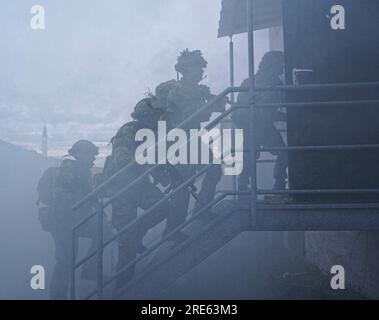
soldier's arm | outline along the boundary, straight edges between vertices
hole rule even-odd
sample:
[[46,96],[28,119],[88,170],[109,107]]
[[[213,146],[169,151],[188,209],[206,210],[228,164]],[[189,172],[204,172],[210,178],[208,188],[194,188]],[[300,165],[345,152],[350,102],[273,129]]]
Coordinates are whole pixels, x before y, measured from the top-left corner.
[[[237,99],[237,104],[240,105],[249,105],[249,93],[247,92],[242,92],[238,94]],[[247,88],[248,86],[248,81],[247,79],[243,81],[241,85],[242,88]]]
[[115,164],[115,167],[119,170],[127,165],[133,161],[135,156],[135,144],[136,146],[135,138],[135,134],[134,129],[128,126],[124,126],[119,132],[113,140],[112,155],[113,160]]
[[[283,95],[280,91],[264,91],[262,92],[257,92],[255,96],[256,100],[255,99],[256,103],[267,104],[278,104],[282,103]],[[263,111],[267,114],[270,114],[273,121],[286,121],[287,117],[285,112],[280,111],[278,106],[278,108],[268,108]],[[272,83],[272,87],[278,86],[282,85],[282,82],[278,78],[276,82]]]
[[119,170],[124,167],[130,163],[134,160],[134,153],[132,149],[127,144],[123,144],[119,143],[114,146],[112,154],[113,159],[115,163],[115,167]]
[[[193,115],[196,112],[204,108],[205,105],[209,102],[211,98],[210,91],[208,87],[203,85],[200,85],[198,90],[196,94],[196,98],[192,105],[189,106],[188,109],[194,111],[189,116]],[[193,120],[194,123],[200,123],[209,121],[210,118],[213,112],[217,112],[215,110],[215,106],[206,109],[199,113]]]
[[[223,97],[216,102],[218,103],[214,103],[212,107],[209,110],[208,115],[209,113],[209,118],[213,112],[220,112],[220,113],[224,112],[226,107],[226,103],[228,102],[228,98],[227,97]],[[208,103],[213,99],[217,97],[216,95],[212,94],[209,87],[204,85],[201,85],[202,94],[206,103]]]
[[[226,104],[227,104],[229,100],[226,96],[224,97],[219,99],[219,101],[213,105],[212,109],[211,107],[212,112],[219,112],[221,113],[225,111],[226,109]],[[213,94],[209,94],[207,101],[208,102],[217,97],[217,96]]]

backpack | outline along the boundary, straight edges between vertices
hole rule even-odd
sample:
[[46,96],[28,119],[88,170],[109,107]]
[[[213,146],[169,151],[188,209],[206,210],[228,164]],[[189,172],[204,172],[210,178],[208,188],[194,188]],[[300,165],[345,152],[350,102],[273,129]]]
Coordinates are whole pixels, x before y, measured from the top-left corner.
[[45,205],[50,206],[54,205],[54,192],[55,184],[56,180],[59,175],[60,171],[60,167],[50,167],[44,172],[38,183],[37,190],[39,195],[38,200],[38,202],[42,202]]

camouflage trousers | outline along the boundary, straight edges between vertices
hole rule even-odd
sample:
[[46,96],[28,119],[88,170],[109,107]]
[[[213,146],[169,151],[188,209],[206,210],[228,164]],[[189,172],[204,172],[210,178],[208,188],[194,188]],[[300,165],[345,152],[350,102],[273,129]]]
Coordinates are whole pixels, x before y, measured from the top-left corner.
[[[72,258],[76,259],[76,255],[78,251],[79,244],[78,237],[75,242],[75,257],[73,254],[73,247],[72,228],[78,219],[72,219],[73,214],[70,209],[65,209],[63,214],[58,214],[56,218],[55,224],[50,230],[55,246],[55,263],[52,274],[50,285],[50,298],[54,300],[60,300],[67,299],[68,290],[70,283],[70,277],[72,265]],[[78,229],[77,236],[91,239],[91,246],[88,251],[88,253],[92,252],[96,246],[96,240],[95,225],[91,224],[82,229]],[[82,266],[81,278],[87,280],[96,280],[96,267],[94,258],[90,260]]]
[[[209,169],[206,172],[202,181],[200,189],[196,196],[196,200],[194,210],[195,214],[203,207],[213,201],[216,192],[216,188],[222,176],[222,170],[220,165],[210,165]],[[167,223],[165,234],[170,232],[185,221],[188,213],[190,200],[191,196],[191,192],[189,188],[185,188],[170,200],[170,205],[171,209]],[[183,180],[186,180],[192,177],[207,165],[179,165],[175,167],[181,175]]]
[[[257,141],[256,143],[257,147],[265,147],[269,148],[274,147],[284,147],[285,143],[280,133],[273,124],[257,128]],[[274,188],[277,189],[284,189],[286,185],[286,180],[288,176],[286,171],[288,166],[288,156],[286,152],[270,152],[277,157],[274,167],[273,176],[275,181]],[[251,156],[251,152],[246,151],[251,149],[247,138],[244,143],[244,149],[243,160],[244,166],[243,170],[241,174],[238,178],[238,184],[240,190],[246,190],[250,184],[251,172],[252,161]],[[260,158],[260,152],[256,152],[256,159]]]
[[[119,199],[112,204],[112,224],[118,232],[131,223],[137,218],[138,208],[148,210],[164,197],[160,189],[154,185],[146,178],[128,191]],[[152,211],[147,214],[143,213],[134,226],[130,229],[120,235],[118,239],[118,255],[117,270],[119,271],[127,265],[131,263],[143,249],[142,241],[147,231],[162,221],[167,217],[169,210],[168,202],[166,200],[160,204]],[[133,263],[131,266],[127,267],[117,280],[120,287],[133,278],[135,266]]]

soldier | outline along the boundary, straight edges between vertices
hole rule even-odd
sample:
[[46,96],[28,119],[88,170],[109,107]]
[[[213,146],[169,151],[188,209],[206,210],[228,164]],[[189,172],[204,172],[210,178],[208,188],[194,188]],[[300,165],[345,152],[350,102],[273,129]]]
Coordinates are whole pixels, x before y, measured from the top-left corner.
[[[166,119],[173,128],[177,127],[181,123],[200,109],[215,96],[210,91],[209,87],[199,83],[205,79],[204,70],[209,63],[204,59],[201,50],[190,51],[186,48],[178,58],[175,68],[176,72],[182,76],[178,81],[172,80],[163,83],[158,86],[156,90],[156,97],[162,100],[167,108],[167,115]],[[225,111],[225,100],[215,105],[208,110],[202,113],[187,125],[185,129],[199,129],[202,122],[209,121],[210,117],[213,112],[221,112]]]
[[[50,295],[52,299],[66,299],[69,285],[69,280],[72,257],[72,230],[73,226],[91,213],[94,207],[93,203],[88,204],[77,212],[72,212],[72,206],[92,190],[92,180],[91,169],[98,154],[98,148],[91,142],[84,140],[80,140],[73,145],[68,154],[75,159],[64,159],[59,168],[51,168],[47,170],[41,179],[38,186],[39,195],[39,201],[47,206],[40,209],[40,218],[43,228],[47,231],[51,232],[55,245],[56,253],[55,255],[56,261],[53,271],[50,288]],[[92,239],[93,244],[95,244],[95,232],[94,225],[88,225],[78,231],[80,236]],[[81,277],[90,280],[94,280],[95,275],[95,269],[93,264],[86,264]],[[76,241],[76,253],[77,251],[78,241]]]
[[[204,78],[204,70],[207,66],[207,62],[203,57],[201,51],[197,50],[193,51],[186,49],[181,54],[178,59],[175,69],[182,77],[178,80],[173,80],[160,84],[156,90],[156,96],[167,109],[167,111],[165,119],[170,127],[174,128],[194,114],[213,98],[215,97],[210,91],[209,87],[200,83]],[[221,166],[213,165],[203,179],[201,189],[198,195],[195,207],[195,211],[213,200],[217,184],[220,180],[222,175]],[[224,112],[226,101],[222,101],[208,110],[203,112],[194,119],[183,128],[185,130],[196,129],[200,129],[201,123],[209,120],[213,112]],[[179,165],[175,167],[186,180],[195,174],[196,170],[200,170],[200,166],[186,165]],[[185,199],[181,207],[183,212],[176,212],[176,224],[185,220],[188,208],[190,197],[190,191],[187,191]],[[172,229],[169,223],[167,231]],[[213,156],[211,152],[211,162]]]
[[[285,143],[280,133],[274,125],[274,121],[285,120],[285,114],[273,108],[256,109],[256,141],[258,147],[284,147]],[[259,87],[271,87],[284,84],[280,78],[284,71],[284,60],[283,53],[279,51],[270,51],[264,55],[257,72],[255,76],[255,85]],[[274,169],[274,189],[285,189],[287,176],[287,154],[284,152],[272,152],[277,158]],[[250,158],[251,154],[248,152],[244,152],[244,169],[238,180],[240,190],[246,190],[250,182],[251,172],[251,167],[247,164],[251,164]],[[255,97],[255,103],[259,104],[270,103],[279,103],[281,99],[280,93],[274,92],[258,92]],[[249,116],[247,110],[240,110],[234,114],[233,120],[238,128],[243,128],[247,133],[249,126]],[[240,93],[237,100],[237,105],[249,105],[249,93]],[[244,145],[244,150],[249,150],[249,141],[245,138]],[[249,80],[247,78],[240,86],[248,87]],[[257,152],[256,157],[259,158],[259,152]]]
[[[143,174],[147,168],[135,163],[135,153],[138,146],[141,142],[136,142],[135,136],[139,129],[144,129],[157,130],[158,120],[162,117],[163,110],[157,100],[152,97],[144,99],[137,104],[132,115],[134,120],[123,125],[112,139],[112,155],[107,158],[104,173],[106,177],[110,177],[129,164],[134,163],[133,168],[124,175],[120,177],[114,186],[108,190],[111,195],[115,194],[128,184]],[[164,197],[162,191],[150,181],[149,176],[146,176],[112,204],[112,222],[116,230],[119,231],[127,225],[137,218],[137,212],[138,208],[145,210],[149,209]],[[118,256],[117,271],[135,259],[138,253],[142,253],[145,249],[142,243],[142,239],[148,230],[166,218],[168,214],[169,207],[167,202],[163,202],[152,212],[144,217],[135,228],[122,234],[118,239]],[[132,265],[118,278],[117,282],[119,286],[123,285],[133,277],[134,273],[134,265]]]

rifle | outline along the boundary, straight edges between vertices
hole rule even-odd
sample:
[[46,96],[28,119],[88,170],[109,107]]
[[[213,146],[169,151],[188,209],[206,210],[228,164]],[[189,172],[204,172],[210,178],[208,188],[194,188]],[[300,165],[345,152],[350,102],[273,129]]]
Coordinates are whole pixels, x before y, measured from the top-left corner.
[[[167,194],[183,183],[185,180],[184,178],[177,168],[171,164],[166,164],[166,168],[170,177],[171,182],[169,188],[166,189],[164,193]],[[195,185],[191,184],[192,185],[188,186],[190,193],[195,200],[199,202],[199,194],[196,192],[198,191]]]

